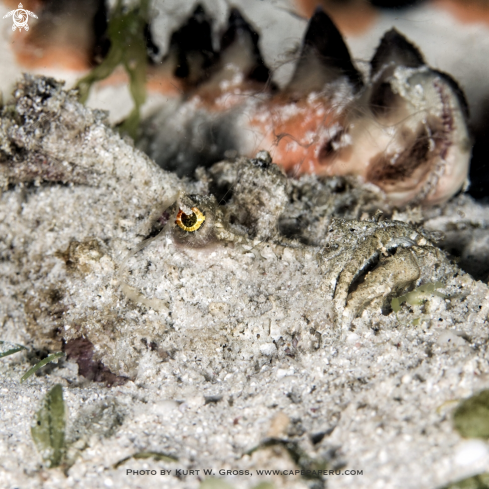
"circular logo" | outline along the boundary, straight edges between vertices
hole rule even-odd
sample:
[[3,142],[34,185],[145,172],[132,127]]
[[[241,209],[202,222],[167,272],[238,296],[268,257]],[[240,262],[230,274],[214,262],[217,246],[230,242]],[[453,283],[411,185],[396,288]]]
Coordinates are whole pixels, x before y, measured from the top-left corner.
[[[15,30],[17,26],[20,30],[24,27],[27,32],[29,30],[28,21],[28,15],[27,11],[21,8],[18,8],[18,9],[14,11],[13,18],[13,23],[12,30],[16,31]],[[23,4],[19,4],[20,7]]]
[[23,4],[19,3],[18,8],[19,9],[8,12],[3,18],[8,18],[6,17],[12,16],[13,20],[12,30],[15,31],[18,27],[20,31],[24,28],[27,32],[29,29],[28,22],[28,18],[31,17],[37,18],[37,16],[32,12],[23,8]]

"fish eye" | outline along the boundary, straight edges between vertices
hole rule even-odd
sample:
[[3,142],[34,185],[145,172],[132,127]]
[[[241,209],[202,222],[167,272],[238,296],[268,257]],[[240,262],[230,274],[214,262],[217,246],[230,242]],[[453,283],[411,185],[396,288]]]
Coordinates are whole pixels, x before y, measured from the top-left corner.
[[192,214],[186,214],[180,209],[176,217],[175,223],[183,230],[189,232],[194,232],[200,228],[203,224],[205,220],[205,215],[196,207],[191,207]]

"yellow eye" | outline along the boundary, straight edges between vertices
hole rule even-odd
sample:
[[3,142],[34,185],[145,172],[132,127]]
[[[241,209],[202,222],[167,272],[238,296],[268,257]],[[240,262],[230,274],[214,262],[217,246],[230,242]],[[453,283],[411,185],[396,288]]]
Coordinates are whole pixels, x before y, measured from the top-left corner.
[[193,232],[199,229],[203,224],[205,220],[204,214],[197,208],[193,206],[192,210],[192,214],[188,215],[186,214],[180,209],[176,217],[175,223],[183,230],[189,232]]

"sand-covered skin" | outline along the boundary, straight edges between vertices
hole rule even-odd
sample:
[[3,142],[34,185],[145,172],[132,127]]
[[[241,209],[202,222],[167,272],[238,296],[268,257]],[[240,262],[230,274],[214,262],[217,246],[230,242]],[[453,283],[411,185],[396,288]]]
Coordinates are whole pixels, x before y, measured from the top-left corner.
[[[331,475],[324,484],[331,488],[431,488],[483,470],[489,461],[489,448],[482,442],[465,442],[452,428],[451,413],[457,401],[488,385],[487,325],[489,289],[456,266],[430,241],[439,218],[446,230],[461,217],[449,205],[424,215],[420,208],[393,214],[400,222],[382,221],[374,209],[382,207],[390,215],[378,195],[352,188],[348,182],[321,182],[310,176],[292,183],[267,163],[265,155],[199,172],[198,182],[185,182],[164,171],[108,128],[100,115],[83,107],[53,80],[26,77],[17,87],[14,100],[5,106],[0,125],[0,174],[4,185],[0,199],[1,287],[0,310],[1,340],[25,344],[30,351],[66,349],[72,356],[20,385],[19,380],[35,353],[20,353],[1,360],[0,473],[8,487],[199,487],[205,467],[236,487],[250,488],[267,479],[278,487],[320,487],[324,483],[295,476],[259,476],[257,469],[299,470],[315,462],[339,470],[363,470],[363,476]],[[68,437],[70,464],[66,476],[58,469],[45,469],[31,439],[30,424],[45,394],[55,383],[62,383],[69,414]],[[428,294],[423,306],[404,305],[397,315],[387,308],[391,295],[434,280],[444,282],[439,295]],[[175,226],[173,211],[191,205],[189,199],[208,213],[200,234],[186,234]],[[373,253],[380,264],[350,291],[346,278],[349,264],[362,264]],[[113,465],[132,454],[144,451],[162,452],[177,458],[176,462],[131,459],[117,467]],[[464,197],[463,211],[472,222],[486,223],[487,209]],[[341,314],[361,293],[366,305],[357,310],[349,322],[341,324]],[[420,274],[404,283],[389,267],[392,262],[407,272],[418,266]],[[93,343],[93,363],[81,361],[70,341],[86,348]],[[340,307],[331,284],[335,279],[349,293]],[[96,366],[113,387],[86,380]],[[220,476],[218,470],[249,470],[254,475]],[[270,437],[285,442],[248,452]],[[158,475],[129,475],[126,470],[156,470]],[[176,469],[200,470],[199,474],[177,477]],[[431,223],[427,232],[414,228],[416,221]],[[387,287],[379,296],[373,278],[380,271],[378,288]],[[292,449],[306,455],[294,463]],[[173,470],[170,475],[160,475],[161,468]]]

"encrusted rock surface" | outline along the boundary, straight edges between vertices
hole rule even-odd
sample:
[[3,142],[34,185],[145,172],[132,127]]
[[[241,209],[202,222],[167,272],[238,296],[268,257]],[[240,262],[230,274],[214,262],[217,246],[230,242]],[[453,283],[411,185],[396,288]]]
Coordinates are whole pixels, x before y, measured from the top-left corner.
[[[24,344],[30,351],[1,359],[0,478],[10,487],[198,487],[206,468],[235,487],[250,488],[267,479],[279,487],[431,488],[485,469],[489,463],[489,448],[482,442],[464,442],[453,428],[450,415],[457,401],[489,385],[487,316],[489,312],[489,288],[457,267],[433,241],[461,254],[463,267],[484,239],[489,210],[463,196],[441,208],[390,210],[379,196],[343,179],[319,180],[310,176],[291,182],[261,154],[255,159],[223,162],[197,173],[198,181],[187,181],[165,172],[105,125],[103,115],[77,104],[75,96],[50,79],[27,77],[17,85],[13,100],[3,108],[0,129],[0,285],[0,340]],[[29,426],[44,394],[55,383],[62,383],[69,412],[68,435],[70,464],[65,473],[44,467],[31,439]],[[422,305],[404,305],[399,313],[392,312],[389,300],[415,287],[436,281],[444,283],[438,294],[427,294]],[[261,469],[299,470],[315,466],[341,470],[363,470],[363,475],[334,475],[312,481],[297,475],[258,475]],[[67,357],[21,385],[18,380],[31,358],[63,349]],[[206,219],[195,233],[186,233],[175,224],[177,210],[198,207]],[[163,452],[177,458],[177,462],[131,459],[116,467],[118,461],[141,451]],[[252,475],[219,475],[219,470],[248,470]],[[127,470],[156,470],[158,475],[130,475]],[[201,471],[177,478],[176,469]],[[171,475],[160,475],[160,469],[171,469]]]

